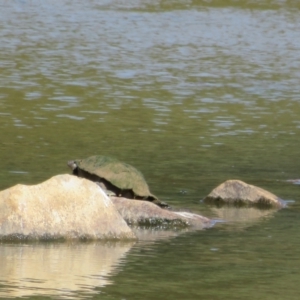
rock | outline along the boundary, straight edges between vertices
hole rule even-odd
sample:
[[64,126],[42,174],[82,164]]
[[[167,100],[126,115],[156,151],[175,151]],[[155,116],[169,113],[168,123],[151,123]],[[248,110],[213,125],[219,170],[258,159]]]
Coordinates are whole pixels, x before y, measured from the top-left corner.
[[239,180],[227,180],[212,191],[204,200],[206,202],[220,202],[232,204],[237,203],[237,204],[258,205],[263,205],[279,207],[283,207],[286,205],[285,201],[281,199],[275,195],[261,188],[251,185]]
[[163,228],[172,228],[197,227],[197,229],[207,228],[213,225],[211,220],[207,218],[200,215],[187,212],[178,212],[165,209],[159,207],[151,202],[138,200],[128,199],[120,197],[115,197],[111,196],[110,198],[116,207],[119,212],[128,224],[134,225],[147,226],[151,226]]
[[15,186],[0,192],[0,239],[22,238],[29,239],[55,239],[59,238],[72,239],[135,239],[134,234],[120,215],[111,201],[99,187],[94,183],[88,180],[70,175],[57,175],[40,184],[32,186],[28,186],[19,184]]
[[296,185],[300,185],[300,179],[288,179],[290,180],[286,180],[286,182],[290,182]]

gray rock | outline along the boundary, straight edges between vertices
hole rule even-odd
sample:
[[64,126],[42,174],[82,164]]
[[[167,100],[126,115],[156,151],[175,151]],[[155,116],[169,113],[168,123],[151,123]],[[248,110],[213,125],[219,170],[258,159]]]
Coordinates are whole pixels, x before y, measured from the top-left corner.
[[58,238],[71,239],[75,238],[82,239],[135,239],[134,234],[120,215],[111,201],[97,185],[88,180],[70,175],[57,175],[38,185],[28,186],[19,184],[15,186],[0,192],[0,239],[22,238],[37,239],[54,239]]
[[128,224],[137,225],[141,225],[158,227],[163,228],[174,228],[195,227],[199,229],[210,227],[213,225],[211,220],[207,218],[200,215],[188,212],[179,212],[173,211],[166,209],[161,208],[151,202],[123,198],[121,197],[113,197],[112,195],[111,199],[114,204],[119,212]]
[[232,204],[236,203],[250,205],[261,205],[274,206],[280,208],[286,205],[285,201],[281,199],[275,195],[261,188],[251,185],[239,180],[227,180],[212,191],[204,200],[206,202],[220,202]]

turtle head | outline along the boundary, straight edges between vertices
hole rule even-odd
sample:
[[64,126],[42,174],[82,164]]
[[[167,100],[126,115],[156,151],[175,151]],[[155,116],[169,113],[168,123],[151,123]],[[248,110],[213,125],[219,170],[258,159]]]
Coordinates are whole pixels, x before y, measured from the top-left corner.
[[78,166],[77,164],[77,160],[71,160],[67,162],[67,164],[72,170],[74,172]]

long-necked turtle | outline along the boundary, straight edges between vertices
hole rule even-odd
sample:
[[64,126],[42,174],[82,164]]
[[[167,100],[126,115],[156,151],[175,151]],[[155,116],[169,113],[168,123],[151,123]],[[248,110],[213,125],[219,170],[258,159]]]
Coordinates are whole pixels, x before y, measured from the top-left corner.
[[169,207],[166,203],[162,202],[150,192],[149,188],[142,174],[135,168],[130,165],[109,157],[97,155],[96,156],[92,156],[85,159],[79,159],[68,161],[68,165],[72,170],[74,175],[85,178],[98,183],[107,192],[111,191],[118,196],[133,199],[138,199],[151,201],[161,207]]

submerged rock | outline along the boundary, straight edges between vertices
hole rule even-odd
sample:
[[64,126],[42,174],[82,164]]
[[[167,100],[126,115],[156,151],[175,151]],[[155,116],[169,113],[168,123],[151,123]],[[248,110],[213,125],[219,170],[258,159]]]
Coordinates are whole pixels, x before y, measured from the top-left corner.
[[251,185],[239,180],[227,180],[212,191],[204,200],[206,202],[235,204],[258,205],[263,205],[279,207],[283,207],[286,205],[285,201],[281,199],[275,195],[261,188]]
[[195,227],[199,229],[211,227],[213,223],[210,219],[197,214],[186,212],[179,212],[163,209],[156,205],[151,202],[129,199],[118,197],[113,197],[112,195],[111,199],[114,204],[119,212],[128,224],[134,225],[145,226],[151,226],[163,228],[170,228]]
[[102,190],[95,184],[88,180],[70,175],[57,175],[40,184],[32,186],[28,186],[19,184],[15,186],[0,192],[0,239],[54,239],[61,238],[70,239],[74,238],[83,239],[132,239],[136,237],[120,215],[111,201]]
[[288,179],[290,180],[286,180],[286,182],[290,182],[296,185],[300,185],[300,179]]

